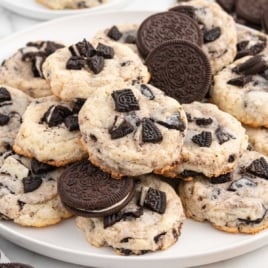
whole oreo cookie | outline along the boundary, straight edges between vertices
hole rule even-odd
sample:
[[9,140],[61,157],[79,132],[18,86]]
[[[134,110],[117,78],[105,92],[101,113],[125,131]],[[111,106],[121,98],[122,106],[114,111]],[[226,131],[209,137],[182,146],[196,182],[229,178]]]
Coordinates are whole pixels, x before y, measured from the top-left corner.
[[136,43],[140,53],[145,57],[155,48],[164,42],[170,40],[176,39],[180,39],[189,41],[198,45],[202,44],[203,37],[198,25],[195,20],[186,15],[179,12],[171,11],[157,13],[149,17],[143,21],[138,30]]
[[236,5],[236,12],[238,16],[242,18],[251,23],[256,24],[261,24],[261,20],[262,14],[264,7],[268,5],[267,1],[265,0],[237,0]]
[[170,40],[155,48],[148,56],[145,63],[147,66],[151,75],[151,84],[161,89],[169,96],[173,97],[181,103],[190,103],[194,101],[200,101],[204,98],[208,91],[211,83],[211,67],[208,59],[204,52],[197,46],[187,41],[181,40]]
[[71,165],[63,172],[58,181],[58,192],[62,202],[67,209],[68,209],[75,215],[87,217],[100,217],[110,215],[118,211],[128,204],[128,203],[132,198],[134,194],[134,189],[135,189],[133,180],[129,177],[125,177],[120,180],[115,180],[107,173],[102,171],[87,160],[81,161]]

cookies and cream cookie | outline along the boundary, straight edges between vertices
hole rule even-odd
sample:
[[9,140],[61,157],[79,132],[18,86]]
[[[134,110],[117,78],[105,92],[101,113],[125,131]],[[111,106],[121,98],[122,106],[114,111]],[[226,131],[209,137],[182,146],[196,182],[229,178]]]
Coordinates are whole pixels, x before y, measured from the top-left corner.
[[244,125],[247,134],[249,138],[249,142],[250,144],[254,149],[255,150],[268,156],[268,129],[263,127],[257,128],[252,128]]
[[79,114],[79,120],[80,130],[82,134],[82,141],[89,154],[89,158],[94,164],[111,173],[113,177],[117,178],[125,175],[134,176],[145,174],[153,171],[161,173],[165,170],[170,169],[176,162],[180,160],[180,155],[187,124],[186,116],[181,106],[176,100],[165,95],[163,92],[149,84],[138,85],[115,89],[108,87],[104,90],[98,90],[87,99]]
[[0,85],[0,153],[12,147],[19,128],[22,122],[22,116],[32,99],[27,95],[21,91],[17,89],[4,85]]
[[260,126],[268,127],[268,93],[267,89],[268,85],[268,56],[264,55],[259,55],[244,57],[227,66],[220,72],[214,76],[214,85],[211,89],[210,95],[211,95],[212,102],[219,106],[220,109],[231,114],[243,123],[253,127],[262,127]]
[[19,225],[37,227],[42,227],[58,223],[63,219],[68,218],[73,215],[64,208],[57,193],[57,180],[63,169],[54,169],[53,167],[46,165],[40,163],[34,159],[32,160],[7,151],[1,155],[0,158],[0,219],[7,220],[12,220]]
[[47,96],[52,94],[48,83],[44,78],[43,71],[42,67],[44,62],[47,57],[58,49],[63,47],[63,45],[50,41],[39,41],[35,42],[30,42],[26,44],[26,46],[20,49],[13,55],[4,61],[0,67],[0,83],[3,84],[20,89],[21,90],[32,97],[42,97]]
[[135,195],[128,205],[117,213],[101,218],[92,218],[76,217],[76,225],[84,232],[87,240],[92,245],[98,247],[107,246],[112,247],[117,254],[124,255],[130,255],[134,254],[139,255],[148,252],[167,249],[177,241],[180,234],[180,230],[184,219],[184,213],[180,199],[172,187],[166,183],[162,181],[155,175],[147,175],[138,177],[136,184],[136,190]]
[[51,9],[59,10],[66,9],[80,9],[96,7],[109,2],[109,0],[82,0],[84,1],[78,0],[37,0],[35,1]]
[[[236,42],[237,44],[236,26],[233,18],[225,12],[222,9],[217,3],[211,1],[199,0],[190,1],[179,3],[179,5],[172,8],[171,10],[181,12],[185,14],[192,15],[194,19],[198,22],[200,27],[203,32],[203,41],[204,43],[202,47],[207,54],[211,64],[213,73],[215,74],[228,64],[232,62],[235,57],[236,53]],[[185,12],[185,7],[192,7],[192,11],[186,11],[190,8],[187,8]],[[184,9],[180,8],[184,6]]]
[[148,82],[150,76],[146,67],[142,62],[138,55],[125,45],[117,42],[108,40],[101,42],[97,39],[93,40],[92,44],[84,40],[64,49],[60,50],[47,58],[43,66],[44,75],[49,82],[53,93],[62,99],[67,100],[71,100],[75,98],[86,98],[96,91],[100,91],[108,86],[112,89],[116,89],[122,87],[127,84],[136,82],[143,83]]
[[188,217],[198,221],[208,221],[216,228],[223,231],[234,233],[256,233],[268,227],[268,219],[267,210],[268,202],[267,198],[268,194],[268,157],[254,151],[246,151],[239,160],[235,170],[231,173],[217,177],[211,180],[203,176],[198,176],[193,180],[189,182],[182,182],[179,187],[179,193],[185,209],[185,212]]
[[78,161],[87,156],[80,143],[80,139],[81,135],[79,129],[77,114],[84,100],[80,99],[72,102],[65,102],[60,100],[54,96],[50,96],[42,98],[35,99],[27,108],[23,116],[23,122],[20,127],[14,143],[13,149],[19,154],[29,157],[33,157],[42,162],[57,166],[62,166],[72,162]]
[[191,177],[201,173],[208,177],[213,177],[233,171],[234,168],[241,155],[246,149],[248,145],[248,138],[243,127],[239,121],[230,115],[222,111],[215,105],[207,103],[194,102],[190,104],[183,104],[182,106],[187,115],[188,123],[187,133],[186,134],[182,151],[182,162],[177,164],[174,169],[166,173],[167,176],[183,177]]

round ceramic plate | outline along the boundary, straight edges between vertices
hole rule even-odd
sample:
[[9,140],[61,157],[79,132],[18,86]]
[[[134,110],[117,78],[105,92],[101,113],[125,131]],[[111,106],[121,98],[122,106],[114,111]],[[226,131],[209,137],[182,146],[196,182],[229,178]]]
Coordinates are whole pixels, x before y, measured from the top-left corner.
[[[186,220],[183,226],[181,235],[177,243],[167,250],[154,253],[150,253],[140,256],[116,256],[110,248],[96,248],[89,245],[86,240],[82,232],[78,230],[74,223],[74,219],[70,219],[60,224],[46,228],[24,228],[16,225],[11,222],[0,221],[0,234],[5,238],[23,247],[50,257],[65,261],[88,266],[93,266],[115,268],[125,268],[127,263],[128,268],[140,267],[138,268],[149,267],[160,268],[164,267],[173,268],[206,264],[234,257],[254,250],[264,245],[268,244],[268,230],[255,235],[230,234],[218,231],[213,228],[207,223],[201,223],[190,220]],[[145,18],[153,13],[147,12],[115,12],[113,13],[87,14],[51,21],[34,27],[27,31],[21,32],[0,41],[0,60],[4,59],[13,53],[17,49],[23,46],[26,42],[43,39],[60,41],[68,44],[92,37],[96,31],[109,27],[115,24],[130,23],[139,23]]]
[[118,9],[130,2],[127,0],[110,0],[110,2],[92,8],[80,9],[72,10],[74,9],[54,10],[50,9],[38,3],[33,0],[0,0],[0,5],[12,11],[21,15],[36,19],[41,19],[46,20],[51,19],[58,18],[62,16],[68,16],[72,15],[90,13],[95,12],[106,11],[110,11]]

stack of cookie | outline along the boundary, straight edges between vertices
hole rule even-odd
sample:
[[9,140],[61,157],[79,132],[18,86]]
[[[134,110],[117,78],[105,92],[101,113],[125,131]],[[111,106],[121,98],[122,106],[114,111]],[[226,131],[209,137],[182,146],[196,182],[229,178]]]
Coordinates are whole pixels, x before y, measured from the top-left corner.
[[[266,35],[242,31],[238,32],[233,19],[215,3],[199,0],[179,4],[168,11],[157,13],[147,18],[139,25],[118,25],[99,32],[90,41],[85,39],[68,47],[51,42],[32,42],[3,63],[0,70],[0,129],[5,134],[0,136],[0,218],[26,226],[41,227],[51,225],[75,214],[77,226],[84,232],[89,243],[97,247],[109,246],[122,255],[139,254],[168,248],[178,240],[185,215],[197,221],[209,221],[218,229],[230,232],[254,233],[267,227],[267,219],[268,157],[258,152],[248,150],[248,138],[245,127],[240,122],[247,126],[248,133],[259,131],[267,135],[267,79]],[[253,140],[259,135],[252,133],[250,140],[257,151],[264,146]],[[180,181],[178,189],[173,189],[167,181]],[[16,79],[8,79],[16,71]],[[36,84],[29,83],[30,76]]]

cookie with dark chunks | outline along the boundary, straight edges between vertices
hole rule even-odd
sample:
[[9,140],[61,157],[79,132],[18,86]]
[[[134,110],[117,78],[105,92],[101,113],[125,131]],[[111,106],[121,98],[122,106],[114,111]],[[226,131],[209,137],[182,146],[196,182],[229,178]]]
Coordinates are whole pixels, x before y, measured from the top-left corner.
[[264,8],[267,5],[267,1],[265,0],[237,0],[236,7],[236,12],[238,16],[242,18],[251,23],[256,24],[261,24],[261,19]]
[[5,151],[13,146],[14,140],[16,136],[20,126],[22,122],[22,116],[32,99],[27,95],[21,91],[17,89],[4,85],[0,85],[0,153]]
[[208,221],[216,228],[223,231],[234,233],[246,233],[251,234],[256,233],[264,229],[268,228],[267,200],[268,188],[268,158],[260,153],[253,151],[246,151],[238,161],[234,171],[229,174],[225,180],[220,180],[212,182],[204,176],[197,176],[193,181],[181,183],[179,187],[179,193],[184,206],[187,217],[191,218],[198,221]]
[[33,157],[41,162],[56,166],[62,166],[82,159],[88,156],[87,155],[80,143],[81,134],[80,134],[78,122],[78,114],[79,110],[82,106],[81,99],[68,102],[66,101],[62,101],[54,96],[49,96],[47,97],[37,99],[28,106],[23,116],[23,122],[20,127],[14,143],[13,149],[18,153],[28,157]]
[[[113,89],[123,88],[125,85],[130,84],[134,81],[141,83],[148,83],[150,75],[146,67],[138,55],[125,45],[107,38],[105,39],[94,38],[90,43],[86,40],[84,40],[71,46],[73,49],[66,48],[58,51],[50,56],[43,65],[43,71],[44,75],[50,84],[52,92],[63,100],[71,100],[79,98],[87,98],[96,91],[100,91],[106,88],[108,84]],[[91,46],[95,47],[95,52],[92,54]],[[76,56],[73,56],[73,51],[76,51]],[[81,47],[81,42],[84,45]],[[79,53],[79,47],[81,51]]]
[[33,268],[35,267],[26,264],[20,263],[1,263],[1,268]]
[[[136,85],[114,90],[108,87],[104,90],[98,91],[89,98],[83,106],[79,114],[79,124],[82,135],[82,141],[89,154],[90,161],[105,171],[111,173],[113,178],[120,178],[123,176],[136,176],[152,172],[160,173],[171,168],[180,158],[183,140],[187,127],[187,121],[186,116],[181,106],[176,100],[165,95],[164,92],[149,84]],[[100,112],[96,113],[96,109],[101,109]]]
[[93,41],[94,39],[103,40],[111,40],[122,43],[131,48],[138,56],[139,54],[136,44],[136,40],[137,32],[139,25],[137,24],[131,24],[127,23],[125,24],[118,24],[114,25],[111,27],[100,31],[96,33],[97,34],[93,37]]
[[231,172],[235,167],[239,158],[248,147],[248,138],[240,122],[230,115],[218,109],[216,105],[206,103],[195,102],[182,105],[188,117],[188,127],[182,151],[182,162],[177,164],[174,168],[165,174],[166,176],[177,177],[184,179],[193,177],[202,174],[210,178],[219,176]]
[[[149,252],[167,249],[175,243],[178,239],[183,222],[185,217],[180,199],[172,187],[168,183],[161,181],[159,177],[154,175],[147,175],[136,178],[135,182],[135,195],[125,208],[116,213],[106,217],[101,218],[91,217],[93,218],[76,217],[76,224],[85,234],[87,240],[92,246],[99,247],[107,246],[112,247],[115,253],[122,255],[140,255]],[[140,206],[140,200],[143,193],[145,198],[150,204],[150,206]],[[156,211],[151,208],[163,208],[165,209]]]
[[257,128],[253,128],[244,125],[247,134],[249,138],[250,145],[254,148],[254,150],[259,152],[267,156],[268,156],[268,129],[263,127]]
[[252,127],[268,127],[268,108],[267,104],[268,100],[268,93],[267,89],[268,85],[268,57],[264,54],[259,54],[257,55],[244,57],[236,61],[214,76],[214,85],[211,89],[210,93],[212,102],[219,106],[220,109],[232,115],[243,123]]
[[59,44],[52,41],[38,41],[36,42],[30,42],[26,44],[26,46],[20,49],[14,54],[9,58],[4,61],[0,67],[0,83],[5,84],[9,86],[17,88],[21,90],[32,97],[42,97],[47,96],[52,94],[51,90],[49,85],[44,78],[42,66],[46,58],[57,50],[64,47],[62,44]]
[[53,10],[75,9],[81,9],[98,7],[99,6],[107,3],[111,0],[86,0],[80,1],[82,0],[71,0],[73,1],[65,0],[58,1],[50,0],[37,0],[35,1],[43,5],[48,8],[49,8]]
[[243,57],[252,55],[253,56],[261,53],[265,53],[266,50],[267,52],[267,36],[264,34],[260,32],[252,31],[245,29],[241,27],[237,27],[237,54],[235,58],[236,59],[238,59]]
[[147,57],[145,63],[148,67],[151,77],[150,83],[162,90],[169,96],[174,98],[181,103],[189,103],[195,101],[201,101],[206,96],[211,84],[211,69],[209,61],[204,52],[197,46],[189,42],[181,40],[173,40],[163,43],[154,49]]
[[43,227],[55,224],[63,220],[63,219],[71,217],[72,214],[65,209],[62,204],[57,193],[57,180],[63,170],[62,168],[54,169],[53,168],[39,169],[37,174],[32,164],[33,160],[15,154],[10,151],[0,154],[0,219],[14,221],[14,223],[25,226],[39,227]]
[[120,180],[116,180],[112,179],[111,175],[105,172],[104,172],[87,160],[81,161],[71,165],[63,172],[58,181],[58,193],[65,207],[77,216],[92,217],[104,217],[116,213],[128,204],[132,198],[134,193],[134,183],[133,179],[129,177],[125,177]]
[[188,16],[183,14],[179,12],[168,11],[154,14],[144,20],[139,27],[137,34],[137,38],[136,43],[140,53],[144,58],[154,49],[166,41],[175,39],[186,40],[190,42],[194,43],[199,46],[202,44],[202,34],[196,22]]
[[204,43],[202,47],[209,59],[211,64],[213,74],[217,73],[217,72],[223,68],[228,64],[232,62],[236,54],[236,45],[237,41],[236,31],[236,27],[234,19],[223,10],[215,1],[197,0],[182,2],[177,6],[172,9],[181,12],[182,7],[188,10],[192,7],[190,16],[195,18],[204,37]]

